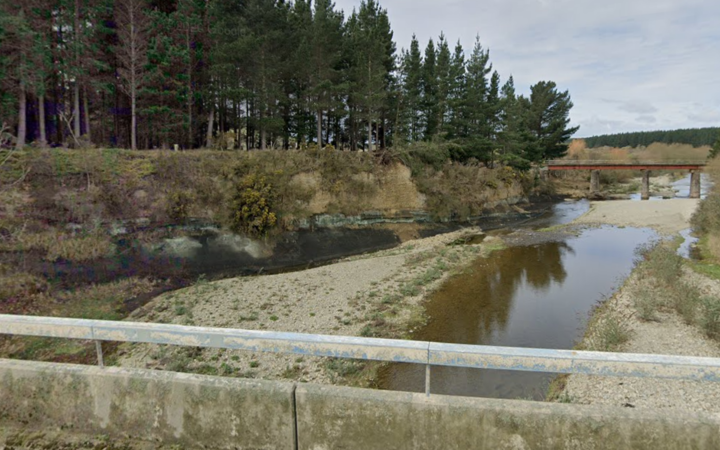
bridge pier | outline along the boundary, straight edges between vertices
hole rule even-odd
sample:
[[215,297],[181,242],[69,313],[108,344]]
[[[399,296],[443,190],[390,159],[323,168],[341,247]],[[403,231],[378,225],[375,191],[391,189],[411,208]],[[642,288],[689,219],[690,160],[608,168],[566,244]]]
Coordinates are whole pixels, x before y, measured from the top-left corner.
[[691,170],[690,196],[691,199],[699,199],[701,196],[701,175],[699,171],[695,170]]
[[644,200],[649,200],[650,196],[650,171],[648,170],[644,170],[643,173],[642,182],[641,199]]
[[592,196],[596,196],[600,194],[600,171],[598,170],[592,170],[591,175],[590,192]]

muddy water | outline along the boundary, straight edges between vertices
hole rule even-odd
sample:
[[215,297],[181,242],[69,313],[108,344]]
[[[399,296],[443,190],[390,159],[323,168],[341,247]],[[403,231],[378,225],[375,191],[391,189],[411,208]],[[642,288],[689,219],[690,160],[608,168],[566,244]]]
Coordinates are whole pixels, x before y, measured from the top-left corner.
[[[561,241],[523,247],[516,247],[497,252],[487,259],[478,258],[466,274],[451,279],[430,299],[427,308],[430,323],[414,335],[412,339],[451,343],[560,349],[570,349],[582,335],[586,319],[594,305],[612,292],[633,267],[634,248],[656,236],[651,230],[641,229],[603,227],[584,231],[580,236]],[[503,398],[543,398],[551,375],[515,372],[432,367],[431,391],[438,394]],[[421,392],[424,388],[424,366],[396,364],[387,367],[379,374],[378,387],[385,389]]]

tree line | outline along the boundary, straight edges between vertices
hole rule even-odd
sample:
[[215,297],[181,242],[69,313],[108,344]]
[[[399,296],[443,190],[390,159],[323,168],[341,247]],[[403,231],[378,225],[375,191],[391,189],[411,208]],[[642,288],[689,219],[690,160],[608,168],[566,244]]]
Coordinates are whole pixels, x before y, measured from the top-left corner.
[[329,0],[120,0],[24,0],[20,2],[3,2],[0,8],[0,121],[12,128],[17,148],[34,141],[38,145],[80,147],[94,145],[136,149],[218,147],[257,149],[332,145],[336,148],[370,150],[430,141],[448,145],[455,160],[499,161],[518,166],[563,155],[577,127],[570,127],[569,113],[573,105],[568,91],[560,91],[553,81],[542,81],[532,86],[528,97],[516,93],[512,76],[502,82],[479,38],[468,55],[459,42],[452,50],[445,36],[429,41],[423,50],[414,36],[407,50],[397,51],[387,11],[374,0],[365,0],[347,17]]
[[720,137],[720,128],[716,127],[706,127],[708,128],[685,129],[622,133],[589,137],[584,139],[588,147],[593,148],[605,146],[618,147],[631,147],[648,146],[654,143],[679,144],[688,144],[695,147],[708,146],[712,146]]

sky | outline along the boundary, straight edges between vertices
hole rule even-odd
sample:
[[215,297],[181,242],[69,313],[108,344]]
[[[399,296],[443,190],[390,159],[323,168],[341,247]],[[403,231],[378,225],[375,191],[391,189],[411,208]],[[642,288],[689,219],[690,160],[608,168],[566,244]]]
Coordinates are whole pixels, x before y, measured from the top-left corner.
[[[574,105],[571,115],[572,124],[581,126],[576,137],[622,132],[720,126],[720,0],[380,0],[381,6],[388,11],[398,49],[408,48],[413,34],[417,35],[423,50],[429,39],[436,39],[443,31],[452,46],[459,40],[469,56],[477,36],[484,48],[489,49],[491,61],[504,82],[512,74],[518,93],[529,94],[529,87],[539,81],[555,81],[560,89],[569,91]],[[347,16],[360,5],[360,0],[335,0],[337,8],[345,11]]]

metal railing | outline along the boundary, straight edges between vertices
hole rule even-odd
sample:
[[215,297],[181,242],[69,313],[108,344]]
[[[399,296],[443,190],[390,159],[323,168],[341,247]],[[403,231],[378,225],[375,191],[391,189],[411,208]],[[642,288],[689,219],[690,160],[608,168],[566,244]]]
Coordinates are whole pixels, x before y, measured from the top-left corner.
[[707,160],[675,160],[653,161],[635,161],[613,160],[547,160],[547,165],[561,166],[564,165],[603,165],[622,166],[645,165],[656,165],[660,166],[667,165],[682,165],[707,166]]
[[434,366],[485,369],[624,377],[649,377],[681,380],[720,381],[720,358],[631,354],[447,344],[419,341],[399,340],[212,328],[149,323],[139,323],[7,315],[0,315],[0,334],[74,339],[95,341],[98,354],[98,364],[103,367],[102,341],[144,343],[292,354],[296,355],[422,364],[426,366],[425,393],[430,396],[430,368]]

